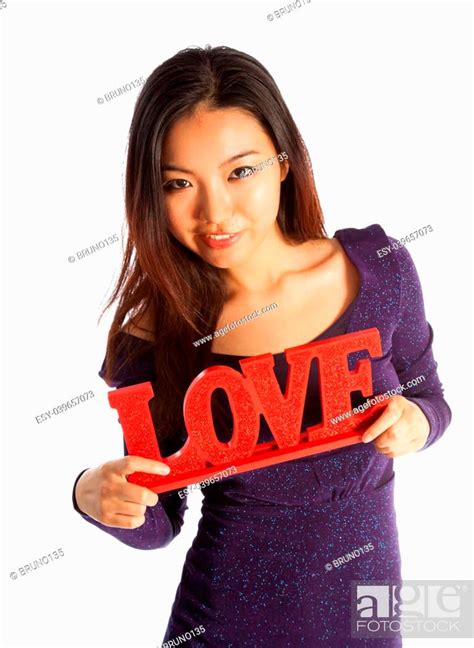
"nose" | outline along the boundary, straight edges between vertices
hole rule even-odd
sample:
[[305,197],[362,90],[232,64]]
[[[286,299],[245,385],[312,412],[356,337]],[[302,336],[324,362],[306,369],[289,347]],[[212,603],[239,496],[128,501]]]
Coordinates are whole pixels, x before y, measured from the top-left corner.
[[198,209],[198,218],[203,221],[220,225],[224,223],[229,223],[233,215],[233,204],[231,196],[228,190],[219,183],[213,186],[203,187]]

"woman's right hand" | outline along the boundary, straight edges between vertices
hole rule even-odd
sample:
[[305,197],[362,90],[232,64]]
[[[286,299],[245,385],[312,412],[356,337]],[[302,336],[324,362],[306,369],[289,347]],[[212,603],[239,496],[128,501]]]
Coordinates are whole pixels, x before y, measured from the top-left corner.
[[91,468],[84,472],[76,484],[75,491],[76,502],[81,511],[97,521],[107,526],[131,529],[139,527],[145,522],[145,512],[147,506],[155,506],[159,499],[157,494],[147,488],[128,482],[126,476],[137,471],[142,472],[163,475],[169,474],[170,470],[165,463],[137,456],[128,455],[119,459],[106,462],[95,468]]

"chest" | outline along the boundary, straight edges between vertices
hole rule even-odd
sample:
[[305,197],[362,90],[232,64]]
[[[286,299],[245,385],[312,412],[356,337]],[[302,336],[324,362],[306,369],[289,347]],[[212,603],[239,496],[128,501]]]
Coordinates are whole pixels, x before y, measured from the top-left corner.
[[340,318],[357,297],[360,285],[358,274],[354,267],[352,272],[333,273],[327,276],[307,276],[293,279],[277,290],[268,293],[257,298],[241,297],[226,304],[219,316],[216,331],[222,331],[212,342],[212,351],[216,353],[249,356],[264,353],[279,353],[287,348],[307,343],[322,334]]

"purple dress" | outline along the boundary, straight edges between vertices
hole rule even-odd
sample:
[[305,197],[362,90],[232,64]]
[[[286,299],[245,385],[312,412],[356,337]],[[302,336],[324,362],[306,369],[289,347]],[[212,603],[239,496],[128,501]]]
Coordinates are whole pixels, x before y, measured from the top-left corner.
[[[401,646],[401,638],[367,640],[350,638],[351,580],[401,580],[401,565],[393,495],[394,483],[393,461],[375,450],[373,443],[359,444],[225,478],[204,488],[202,512],[197,534],[187,554],[163,643],[175,639],[202,625],[205,631],[184,642],[191,647],[324,647]],[[371,359],[374,394],[381,394],[422,375],[425,380],[401,393],[421,407],[430,422],[430,433],[423,450],[438,440],[451,421],[451,412],[445,400],[432,351],[433,331],[425,316],[422,293],[416,269],[406,247],[379,259],[375,251],[394,242],[377,223],[363,229],[348,228],[334,233],[360,274],[361,284],[357,297],[342,316],[316,340],[376,326],[381,334],[383,356]],[[128,545],[138,549],[165,548],[180,531],[187,504],[175,491],[160,494],[157,506],[147,508],[145,524],[136,529],[120,529],[103,525],[79,511],[73,495],[74,507],[84,519]],[[114,378],[113,387],[120,387],[153,379],[152,352]],[[321,421],[317,368],[312,362],[302,429]],[[276,378],[284,392],[288,367],[283,353],[274,354]],[[225,364],[239,370],[239,356],[214,353],[213,364]],[[231,434],[231,416],[218,419],[217,433]],[[262,415],[259,443],[273,439]],[[349,354],[350,369],[360,359],[369,355],[365,351]],[[352,394],[353,407],[365,401],[359,391]],[[136,344],[151,344],[132,336]],[[104,363],[99,375],[104,376]]]

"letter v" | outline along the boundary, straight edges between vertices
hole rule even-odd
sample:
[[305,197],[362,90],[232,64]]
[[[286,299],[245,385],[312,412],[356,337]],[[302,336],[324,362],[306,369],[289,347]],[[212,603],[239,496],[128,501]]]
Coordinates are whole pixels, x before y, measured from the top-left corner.
[[280,449],[296,445],[300,439],[302,419],[309,375],[310,358],[301,354],[293,358],[289,368],[285,394],[282,394],[273,369],[274,365],[274,357],[270,354],[265,354],[256,358],[249,358],[239,361],[244,375],[251,381],[259,400],[262,412]]

